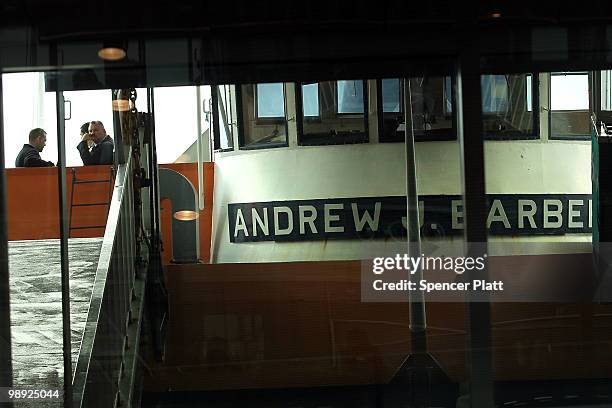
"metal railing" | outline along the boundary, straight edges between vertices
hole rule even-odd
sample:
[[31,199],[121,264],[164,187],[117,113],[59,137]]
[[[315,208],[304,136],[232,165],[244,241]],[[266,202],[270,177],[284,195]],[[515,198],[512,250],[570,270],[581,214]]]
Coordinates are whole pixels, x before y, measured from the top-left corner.
[[126,379],[133,378],[132,374],[138,339],[144,283],[144,277],[139,277],[135,265],[135,235],[132,172],[132,161],[130,157],[125,164],[119,164],[98,264],[86,323],[73,379],[73,407],[114,407],[118,405],[129,406],[129,394],[132,387],[123,385]]

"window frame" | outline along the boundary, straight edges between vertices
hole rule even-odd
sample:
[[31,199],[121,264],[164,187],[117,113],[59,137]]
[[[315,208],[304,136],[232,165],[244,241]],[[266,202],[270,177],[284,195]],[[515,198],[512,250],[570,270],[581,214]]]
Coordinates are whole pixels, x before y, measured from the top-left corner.
[[285,88],[285,84],[283,81],[283,99],[285,115],[284,119],[278,118],[257,119],[255,110],[256,106],[254,108],[253,113],[254,115],[253,120],[256,126],[257,125],[284,124],[285,134],[285,141],[272,143],[264,142],[253,143],[245,146],[246,123],[244,119],[244,111],[243,88],[245,86],[251,86],[253,89],[253,98],[255,105],[257,104],[256,97],[256,92],[257,84],[238,84],[235,86],[236,108],[236,113],[238,124],[238,150],[255,150],[288,147],[289,143],[288,136],[288,128],[287,109]]
[[[376,87],[377,99],[376,108],[379,113],[377,116],[377,127],[379,139],[379,143],[405,143],[405,135],[403,131],[396,131],[394,137],[384,137],[384,123],[385,117],[389,117],[393,116],[402,115],[405,123],[405,106],[404,83],[406,78],[378,78],[376,81]],[[423,134],[415,133],[415,142],[429,142],[452,141],[457,140],[456,100],[456,96],[454,90],[455,79],[450,74],[451,82],[451,105],[453,110],[450,116],[452,125],[451,128],[441,129],[424,130]],[[382,79],[399,79],[400,95],[400,112],[384,112],[383,108],[382,83]],[[449,75],[444,75],[443,78]]]
[[[340,80],[333,81],[335,84],[333,90],[335,109],[335,115],[338,117],[356,117],[362,115],[368,116],[368,110],[367,87],[367,80],[351,79],[344,79]],[[355,82],[360,80],[362,83],[362,96],[363,112],[339,112],[339,99],[338,86],[340,81],[344,81],[346,82],[351,81]]]
[[[318,81],[312,83],[295,83],[296,93],[299,93],[299,108],[296,102],[296,115],[301,113],[303,120],[310,122],[322,122],[321,113],[321,105],[320,105],[322,97],[321,96],[321,88]],[[315,116],[305,116],[303,113],[303,96],[302,87],[304,84],[308,85],[317,84],[317,94],[318,102],[317,100],[318,114]]]
[[[500,117],[494,113],[485,113],[482,109],[482,95],[481,98],[481,106],[483,122],[483,136],[484,140],[503,141],[532,140],[536,140],[540,139],[540,113],[539,90],[539,72],[523,72],[517,74],[520,75],[531,75],[531,85],[532,99],[531,103],[532,121],[532,133],[518,132],[514,134],[498,131],[486,131],[484,128],[484,123],[488,120],[496,120]],[[517,75],[513,73],[498,74],[484,73],[480,76],[487,75]]]
[[[338,113],[337,80],[324,80],[316,81],[317,85],[319,102],[319,116],[315,117],[310,116],[308,117],[304,116],[303,107],[302,82],[295,82],[295,89],[296,123],[298,146],[317,146],[362,144],[369,143],[369,122],[368,79],[362,79],[363,87],[363,97],[364,113]],[[364,132],[356,132],[353,134],[338,134],[331,139],[329,135],[323,136],[310,136],[304,133],[304,122],[317,123],[324,123],[326,119],[322,117],[321,110],[322,91],[320,83],[329,82],[333,83],[334,117],[341,118],[358,118],[362,117],[364,128]]]
[[[591,99],[595,108],[591,112],[595,114],[595,116],[598,122],[602,121],[605,123],[612,123],[612,109],[604,110],[602,106],[603,98],[603,94],[602,89],[603,81],[602,76],[605,71],[609,71],[612,72],[612,69],[608,70],[604,70],[599,70],[594,72],[592,83],[592,88],[593,90]],[[611,83],[611,89],[612,87],[612,81]]]
[[[233,126],[229,126],[232,132],[231,139],[231,146],[226,148],[221,148],[220,120],[219,109],[219,105],[220,100],[219,95],[220,91],[219,87],[222,85],[212,85],[212,89],[215,90],[211,92],[211,97],[213,120],[213,151],[220,153],[227,152],[235,150],[234,136],[233,132],[234,132]],[[229,85],[223,85],[226,86],[231,86]],[[231,99],[230,102],[231,105]]]
[[[286,120],[287,114],[286,91],[285,82],[275,82],[277,83],[260,83],[252,84],[253,88],[253,92],[254,98],[253,97],[254,106],[253,110],[254,114],[254,118],[256,122],[264,124],[275,123],[279,123]],[[283,104],[283,108],[284,116],[264,117],[259,117],[259,96],[258,85],[265,84],[280,84],[282,85]]]
[[[575,71],[571,72],[550,72],[550,83],[548,97],[548,104],[549,108],[548,113],[548,136],[549,140],[560,141],[587,141],[591,140],[591,132],[585,134],[565,136],[556,134],[553,134],[552,117],[553,111],[552,106],[552,77],[555,75],[562,75],[566,76],[571,75],[587,75],[587,82],[588,86],[587,89],[589,96],[588,100],[589,106],[586,111],[589,117],[589,124],[590,122],[590,116],[594,109],[593,103],[595,102],[593,96],[594,95],[593,88],[593,71]],[[580,110],[571,110],[573,111],[564,111],[566,112],[580,112]],[[555,112],[565,112],[562,110],[556,110]],[[588,129],[591,129],[590,125]]]

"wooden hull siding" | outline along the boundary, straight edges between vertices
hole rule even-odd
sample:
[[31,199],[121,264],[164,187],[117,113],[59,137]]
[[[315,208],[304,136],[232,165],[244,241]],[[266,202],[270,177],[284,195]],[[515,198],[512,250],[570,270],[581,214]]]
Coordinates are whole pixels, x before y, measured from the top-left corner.
[[[360,302],[360,261],[327,261],[282,263],[189,265],[168,265],[167,277],[170,300],[170,312],[166,362],[151,367],[145,386],[149,391],[173,390],[214,390],[372,384],[386,383],[411,351],[407,303],[370,303]],[[612,373],[612,306],[591,304],[511,303],[494,303],[492,307],[494,372],[496,380],[535,380],[609,377]],[[462,303],[427,303],[428,349],[453,381],[463,381],[466,375],[466,305]],[[511,271],[536,266],[543,270],[565,262],[583,266],[580,272],[589,273],[590,254],[491,257],[490,264]]]

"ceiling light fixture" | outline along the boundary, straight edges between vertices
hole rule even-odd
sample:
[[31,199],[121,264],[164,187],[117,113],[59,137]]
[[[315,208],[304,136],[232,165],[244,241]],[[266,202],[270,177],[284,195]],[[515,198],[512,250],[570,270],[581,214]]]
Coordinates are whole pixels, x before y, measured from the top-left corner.
[[116,99],[112,101],[112,110],[115,111],[122,112],[129,111],[131,110],[130,101],[126,99]]
[[177,211],[174,213],[174,217],[176,220],[183,221],[192,221],[198,218],[198,213],[194,211],[188,210],[180,210],[182,211]]
[[122,48],[115,46],[105,46],[98,51],[98,57],[106,61],[118,61],[124,59],[126,56],[126,51]]

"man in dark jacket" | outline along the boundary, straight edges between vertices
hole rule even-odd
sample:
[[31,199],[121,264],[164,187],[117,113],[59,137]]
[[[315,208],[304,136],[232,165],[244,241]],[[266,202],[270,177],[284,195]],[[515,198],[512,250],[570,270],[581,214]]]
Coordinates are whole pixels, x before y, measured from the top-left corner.
[[[114,149],[114,144],[112,138],[106,134],[105,128],[101,121],[93,121],[89,123],[89,131],[82,136],[82,140],[77,147],[84,165],[91,165],[114,164],[114,157],[113,153]],[[88,145],[88,140],[93,141],[93,145],[90,149]]]
[[51,167],[55,165],[51,162],[42,160],[40,155],[46,144],[46,132],[40,128],[35,128],[30,131],[29,136],[29,143],[25,144],[17,156],[15,163],[15,167]]

